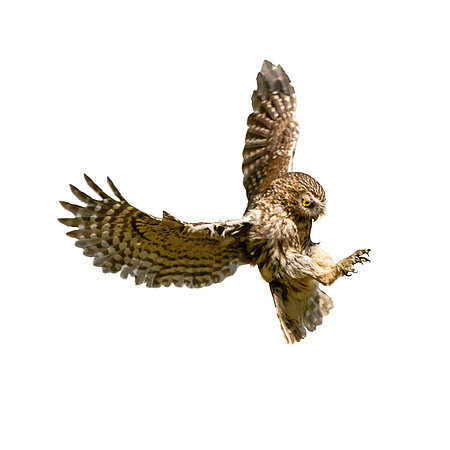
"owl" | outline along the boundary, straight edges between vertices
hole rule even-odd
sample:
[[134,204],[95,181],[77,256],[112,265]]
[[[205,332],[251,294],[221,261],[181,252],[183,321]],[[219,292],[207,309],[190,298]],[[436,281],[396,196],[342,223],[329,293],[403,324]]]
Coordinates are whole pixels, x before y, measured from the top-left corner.
[[143,284],[151,288],[174,285],[178,287],[202,288],[217,283],[234,274],[241,265],[249,264],[258,267],[262,277],[269,285],[283,334],[288,343],[298,342],[307,336],[307,331],[314,331],[333,306],[331,298],[321,290],[320,285],[330,285],[340,277],[353,275],[356,264],[368,262],[369,249],[358,250],[336,263],[318,244],[312,242],[310,236],[312,223],[325,213],[326,201],[324,189],[315,179],[305,173],[291,171],[299,130],[295,116],[296,96],[290,80],[282,68],[265,61],[257,77],[257,87],[252,96],[253,111],[248,118],[242,168],[244,185],[247,196],[247,206],[241,219],[216,222],[186,223],[166,212],[159,218],[143,212],[131,205],[123,196],[111,180],[107,178],[112,194],[107,193],[85,175],[86,183],[98,197],[93,197],[70,185],[71,191],[84,206],[61,201],[61,205],[75,217],[58,219],[62,224],[75,228],[66,234],[76,239],[75,245],[83,249],[84,256],[93,257],[93,264],[102,268],[103,273],[119,273],[122,278],[132,277],[137,285]]

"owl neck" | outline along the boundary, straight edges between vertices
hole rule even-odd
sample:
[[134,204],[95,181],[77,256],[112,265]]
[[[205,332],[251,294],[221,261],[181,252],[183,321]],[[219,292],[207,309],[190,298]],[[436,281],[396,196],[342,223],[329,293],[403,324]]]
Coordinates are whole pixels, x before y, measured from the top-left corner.
[[312,243],[310,237],[311,230],[312,226],[312,220],[303,217],[299,217],[296,221],[300,243],[302,251],[308,250]]

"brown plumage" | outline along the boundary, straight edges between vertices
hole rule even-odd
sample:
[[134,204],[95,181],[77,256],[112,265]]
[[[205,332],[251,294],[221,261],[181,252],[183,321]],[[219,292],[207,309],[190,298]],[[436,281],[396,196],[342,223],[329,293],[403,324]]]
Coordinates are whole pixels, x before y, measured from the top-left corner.
[[369,250],[359,250],[336,264],[328,254],[310,240],[311,223],[325,213],[326,196],[322,186],[312,177],[303,173],[290,172],[299,131],[295,116],[296,99],[294,89],[282,68],[265,61],[257,78],[258,87],[252,98],[254,112],[248,117],[248,127],[243,154],[244,185],[247,193],[248,204],[243,219],[209,223],[184,223],[164,211],[162,220],[140,211],[128,203],[108,177],[108,183],[116,199],[108,195],[86,175],[86,182],[101,199],[95,199],[71,185],[72,192],[85,206],[61,202],[62,206],[76,217],[58,220],[64,224],[76,228],[66,234],[76,239],[76,246],[81,247],[86,256],[94,257],[94,265],[102,267],[103,272],[119,273],[123,278],[134,277],[135,283],[155,287],[175,285],[197,288],[220,282],[234,273],[241,264],[257,265],[263,278],[269,283],[276,309],[285,338],[291,344],[306,337],[306,330],[313,331],[333,306],[332,300],[319,289],[319,284],[329,285],[341,276],[355,273],[355,264],[368,261]]
[[292,169],[292,164],[299,132],[298,124],[295,117],[296,97],[294,89],[287,75],[280,66],[275,67],[269,61],[264,61],[261,71],[257,77],[258,88],[253,93],[252,97],[253,113],[249,115],[247,122],[248,128],[245,140],[242,169],[244,174],[244,186],[246,190],[249,206],[255,196],[269,186],[272,182]]
[[82,248],[84,255],[94,257],[94,265],[101,267],[104,273],[119,273],[123,278],[134,277],[136,284],[144,283],[149,287],[156,287],[174,285],[198,288],[222,281],[226,277],[232,275],[245,260],[245,251],[239,237],[248,225],[245,220],[211,223],[203,223],[191,224],[182,222],[164,211],[162,220],[142,212],[129,204],[120,193],[108,177],[108,183],[119,200],[113,199],[95,184],[89,177],[85,175],[86,182],[102,199],[97,201],[71,185],[72,194],[87,205],[82,207],[61,201],[62,206],[75,215],[75,218],[59,219],[63,224],[77,228],[66,234],[77,239],[75,245]]

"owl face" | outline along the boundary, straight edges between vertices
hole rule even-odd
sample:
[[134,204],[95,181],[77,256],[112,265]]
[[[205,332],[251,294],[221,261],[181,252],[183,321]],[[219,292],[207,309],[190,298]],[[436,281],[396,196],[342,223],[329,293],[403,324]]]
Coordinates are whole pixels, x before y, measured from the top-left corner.
[[313,178],[305,173],[291,172],[276,180],[272,184],[265,194],[270,200],[273,205],[278,205],[291,216],[301,220],[306,218],[308,220],[315,220],[325,213],[326,200],[325,193],[321,185]]
[[300,198],[298,199],[299,207],[299,212],[301,216],[308,218],[314,221],[318,219],[322,215],[325,213],[325,202],[320,200],[310,192],[304,192],[300,193]]

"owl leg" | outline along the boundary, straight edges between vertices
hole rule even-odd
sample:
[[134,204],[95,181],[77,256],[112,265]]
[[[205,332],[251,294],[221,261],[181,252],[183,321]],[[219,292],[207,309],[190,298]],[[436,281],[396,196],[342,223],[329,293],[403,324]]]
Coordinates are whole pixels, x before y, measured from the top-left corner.
[[369,249],[365,249],[361,250],[358,250],[348,257],[338,262],[337,266],[338,266],[341,275],[350,276],[354,273],[358,273],[355,269],[355,264],[359,263],[362,264],[365,262],[370,262],[370,259],[368,257],[371,250]]
[[370,262],[369,255],[371,249],[366,249],[362,250],[358,250],[348,257],[343,259],[326,271],[317,271],[314,278],[324,285],[329,285],[333,283],[337,279],[342,276],[350,276],[354,273],[358,273],[355,268],[355,264],[362,264],[365,262]]
[[301,278],[307,275],[313,278],[324,285],[330,285],[340,277],[344,275],[347,276],[351,276],[351,274],[356,272],[355,268],[355,264],[359,263],[370,262],[369,257],[370,248],[365,250],[358,250],[348,257],[335,264],[330,260],[326,265],[323,260],[315,260],[314,258],[303,255],[299,253],[295,253],[286,268],[287,268],[287,274],[293,278]]

